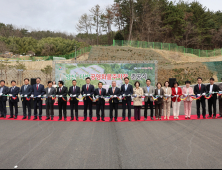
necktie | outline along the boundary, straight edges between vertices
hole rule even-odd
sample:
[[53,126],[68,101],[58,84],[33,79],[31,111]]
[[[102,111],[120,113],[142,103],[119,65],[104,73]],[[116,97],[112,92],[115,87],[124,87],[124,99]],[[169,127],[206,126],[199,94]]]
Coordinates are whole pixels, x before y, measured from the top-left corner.
[[73,92],[75,92],[75,85],[74,88]]
[[101,95],[101,88],[100,90],[100,97]]
[[201,85],[199,85],[199,90],[201,90]]
[[25,92],[27,88],[27,87],[26,85],[24,88]]
[[128,86],[126,84],[125,89],[126,92],[128,87]]
[[60,89],[60,94],[61,92],[61,87]]
[[37,92],[38,90],[39,86],[38,88],[39,85],[37,83]]
[[113,88],[113,95],[115,92],[115,88]]
[[89,89],[89,85],[87,85],[87,92]]

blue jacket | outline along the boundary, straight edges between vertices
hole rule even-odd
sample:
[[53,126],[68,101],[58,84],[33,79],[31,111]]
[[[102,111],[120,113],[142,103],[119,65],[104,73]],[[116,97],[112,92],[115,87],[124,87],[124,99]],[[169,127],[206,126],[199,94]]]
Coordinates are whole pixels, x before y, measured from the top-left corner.
[[[46,92],[45,91],[44,85],[40,84],[39,83],[39,87],[37,91],[37,84],[36,84],[32,86],[32,93],[34,96],[35,97],[39,96],[39,95],[43,96]],[[36,99],[40,99],[40,100],[42,99],[38,98]]]

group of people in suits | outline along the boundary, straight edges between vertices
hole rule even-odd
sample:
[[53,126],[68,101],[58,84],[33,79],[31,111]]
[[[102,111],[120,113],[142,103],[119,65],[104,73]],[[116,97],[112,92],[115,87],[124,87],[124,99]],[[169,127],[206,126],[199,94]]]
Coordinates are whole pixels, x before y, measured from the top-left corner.
[[[213,96],[208,100],[209,118],[216,118],[217,93],[222,90],[222,83],[218,87],[215,83],[214,77],[210,79],[210,84],[206,86],[202,83],[202,77],[197,79],[198,84],[194,88],[190,87],[191,83],[189,80],[185,82],[185,87],[181,89],[176,81],[171,89],[169,81],[165,82],[163,88],[160,82],[156,83],[156,87],[151,86],[151,79],[146,79],[146,87],[141,88],[139,81],[135,82],[134,87],[129,84],[129,77],[124,78],[125,84],[118,88],[115,81],[112,82],[112,87],[108,89],[108,93],[103,87],[103,83],[99,81],[97,90],[90,84],[92,80],[88,77],[86,80],[86,84],[82,86],[82,90],[77,85],[77,80],[72,81],[73,86],[69,88],[65,87],[63,81],[59,81],[57,89],[53,87],[53,81],[48,81],[48,86],[46,89],[41,83],[41,78],[37,78],[35,85],[29,85],[29,79],[24,79],[24,85],[20,88],[16,86],[16,81],[11,81],[12,88],[5,87],[5,81],[1,79],[0,86],[0,116],[6,118],[7,113],[6,104],[8,95],[9,97],[10,115],[9,119],[17,119],[18,115],[18,105],[19,99],[18,95],[20,94],[23,108],[23,120],[27,119],[31,120],[31,97],[34,101],[34,120],[42,120],[42,106],[43,102],[42,98],[46,98],[46,120],[54,120],[54,108],[55,98],[58,97],[59,115],[59,122],[64,117],[65,122],[67,119],[67,96],[70,96],[71,121],[73,121],[75,116],[77,121],[79,120],[79,116],[78,111],[79,101],[78,97],[82,94],[84,103],[84,121],[87,121],[87,110],[89,110],[89,120],[93,122],[93,112],[92,108],[93,102],[92,98],[96,97],[96,113],[97,121],[105,121],[105,96],[110,96],[109,105],[110,103],[110,123],[114,120],[118,122],[118,110],[120,95],[122,98],[122,121],[126,121],[126,109],[128,109],[128,120],[131,121],[131,112],[132,98],[133,96],[134,114],[134,120],[141,120],[141,109],[143,105],[143,97],[145,96],[144,100],[145,104],[144,116],[144,120],[147,120],[148,108],[150,108],[150,114],[151,120],[154,120],[154,115],[153,108],[155,103],[155,116],[156,120],[162,120],[162,112],[165,120],[170,118],[171,101],[172,102],[174,119],[179,119],[179,114],[181,102],[181,97],[182,95],[186,97],[184,101],[184,111],[186,119],[191,119],[191,108],[193,99],[191,95],[195,95],[199,98],[196,100],[197,110],[197,117],[200,118],[200,106],[202,106],[203,118],[206,119],[206,101],[205,94],[210,94]],[[218,118],[222,118],[222,97],[219,98],[220,114]],[[158,100],[153,96],[159,96]]]

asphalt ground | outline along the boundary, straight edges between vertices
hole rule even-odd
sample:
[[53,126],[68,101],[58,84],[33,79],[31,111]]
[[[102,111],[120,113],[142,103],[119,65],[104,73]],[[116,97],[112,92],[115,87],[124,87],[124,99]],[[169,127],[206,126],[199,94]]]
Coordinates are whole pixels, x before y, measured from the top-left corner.
[[[21,169],[76,169],[117,169],[133,169],[138,168],[151,169],[179,169],[183,168],[202,169],[222,169],[222,119],[216,120],[196,120],[174,121],[152,122],[120,122],[116,123],[102,122],[42,122],[6,120],[0,120],[0,169],[11,169],[16,168]],[[195,102],[193,102],[192,110],[192,114],[196,115],[196,109]],[[184,113],[182,103],[180,114]],[[22,115],[22,109],[19,107],[19,114]],[[59,114],[57,109],[54,116]],[[83,116],[82,109],[79,116]],[[106,111],[106,117],[110,113]],[[118,114],[121,115],[121,109]],[[70,117],[70,110],[68,114]]]

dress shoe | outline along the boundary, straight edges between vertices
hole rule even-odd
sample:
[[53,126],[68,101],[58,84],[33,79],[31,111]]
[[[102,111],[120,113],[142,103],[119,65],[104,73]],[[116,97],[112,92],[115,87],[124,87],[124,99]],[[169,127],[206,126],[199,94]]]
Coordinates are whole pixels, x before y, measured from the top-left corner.
[[215,115],[213,118],[214,119],[216,119]]
[[121,121],[125,121],[124,117]]
[[205,115],[203,118],[204,119],[206,119]]
[[22,120],[24,120],[28,117],[23,117]]
[[102,119],[103,122],[106,120]]
[[1,115],[1,118],[5,117],[3,116],[5,115]]
[[52,122],[54,119],[54,117],[51,117]]
[[208,116],[207,118],[212,118],[212,116]]
[[93,121],[92,117],[91,119],[90,117],[90,121]]
[[115,123],[116,122],[119,120],[115,119]]
[[46,121],[50,119],[49,117],[45,119]]
[[110,119],[109,122],[112,122],[112,119]]
[[131,121],[131,118],[129,118],[129,121]]
[[95,121],[100,121],[100,119],[98,119]]
[[63,119],[59,118],[58,121],[61,121]]
[[39,120],[42,120],[42,117],[39,117]]
[[78,117],[77,119],[76,117],[76,121],[79,121]]
[[15,117],[11,116],[7,119],[11,119]]
[[189,116],[188,119],[191,119]]
[[196,118],[200,119],[200,116],[199,116]]
[[67,118],[64,118],[64,121],[67,121]]
[[37,117],[36,117],[32,120],[37,120]]
[[14,119],[17,119],[17,116],[15,116]]
[[32,117],[28,117],[28,120],[32,119],[30,118]]
[[83,121],[86,121],[85,117]]
[[221,114],[219,117],[218,115],[218,118],[222,118]]
[[148,120],[146,119],[148,118],[144,118],[144,121]]
[[74,119],[75,118],[71,118],[70,121],[73,121]]

